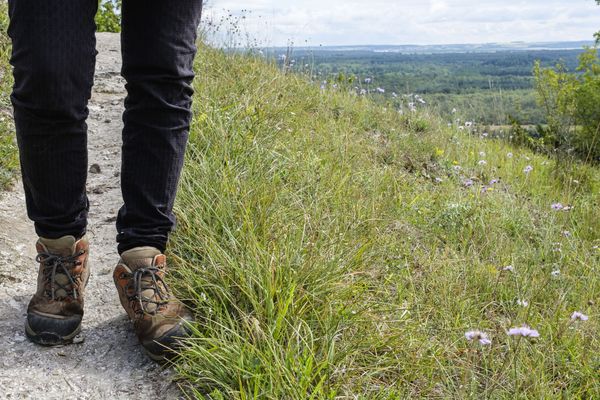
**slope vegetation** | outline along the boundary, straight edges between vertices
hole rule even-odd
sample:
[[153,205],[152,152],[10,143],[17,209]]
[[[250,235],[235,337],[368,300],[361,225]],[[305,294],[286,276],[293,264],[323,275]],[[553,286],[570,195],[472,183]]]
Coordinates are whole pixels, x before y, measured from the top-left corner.
[[588,398],[600,396],[598,321],[600,246],[600,171],[580,164],[558,165],[553,160],[490,138],[475,129],[455,130],[423,111],[406,115],[329,85],[324,89],[300,76],[287,74],[255,55],[231,54],[203,47],[198,58],[194,121],[177,206],[179,224],[170,248],[180,279],[172,281],[183,298],[198,312],[195,336],[176,364],[189,394],[214,399],[389,399],[413,397],[469,398],[544,398],[562,395]]

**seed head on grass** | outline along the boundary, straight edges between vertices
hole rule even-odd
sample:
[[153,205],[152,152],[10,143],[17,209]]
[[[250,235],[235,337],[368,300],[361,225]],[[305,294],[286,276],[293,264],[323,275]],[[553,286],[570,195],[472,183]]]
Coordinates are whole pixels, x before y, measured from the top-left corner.
[[527,307],[529,306],[529,302],[527,300],[523,299],[517,299],[517,305],[518,305],[522,307]]

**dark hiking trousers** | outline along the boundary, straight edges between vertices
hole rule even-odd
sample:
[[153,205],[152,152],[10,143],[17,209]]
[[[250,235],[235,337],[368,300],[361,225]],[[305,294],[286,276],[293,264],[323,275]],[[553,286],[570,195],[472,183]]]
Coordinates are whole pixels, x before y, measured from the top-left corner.
[[[12,99],[28,215],[34,222],[37,235],[48,238],[56,238],[66,235],[81,236],[85,233],[89,204],[86,194],[87,164],[87,103],[91,94],[96,57],[94,17],[99,0],[9,0],[10,27],[9,32],[13,45],[12,61],[15,81]],[[124,203],[117,216],[117,237],[119,253],[137,246],[154,246],[164,252],[169,232],[174,228],[175,220],[172,210],[183,161],[191,117],[193,65],[197,27],[200,21],[202,0],[124,0],[122,11],[122,75],[127,80],[123,133],[121,186]]]

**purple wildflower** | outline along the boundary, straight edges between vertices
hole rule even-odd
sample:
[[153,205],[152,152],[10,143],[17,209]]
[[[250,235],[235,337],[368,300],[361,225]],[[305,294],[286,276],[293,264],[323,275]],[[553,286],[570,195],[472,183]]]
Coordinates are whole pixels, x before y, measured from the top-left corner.
[[559,211],[563,210],[564,208],[564,206],[560,203],[553,203],[551,206],[552,210]]
[[491,341],[486,333],[476,330],[472,331],[469,331],[465,333],[465,338],[469,341],[471,342],[476,340],[482,345],[490,345]]
[[510,336],[517,336],[535,338],[541,337],[538,331],[534,329],[531,329],[529,326],[525,325],[521,326],[523,327],[518,327],[512,328],[506,333]]
[[533,167],[531,165],[527,165],[524,169],[523,172],[526,174],[528,174],[533,171]]
[[590,318],[588,316],[580,312],[576,311],[571,315],[571,319],[575,321],[576,320],[582,321],[586,321]]

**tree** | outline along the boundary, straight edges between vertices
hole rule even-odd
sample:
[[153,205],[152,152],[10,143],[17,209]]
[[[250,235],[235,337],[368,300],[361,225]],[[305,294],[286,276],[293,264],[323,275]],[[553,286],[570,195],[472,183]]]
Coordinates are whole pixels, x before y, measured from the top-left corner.
[[121,24],[121,10],[122,0],[99,0],[99,6],[96,19],[97,30],[101,32],[120,32]]

